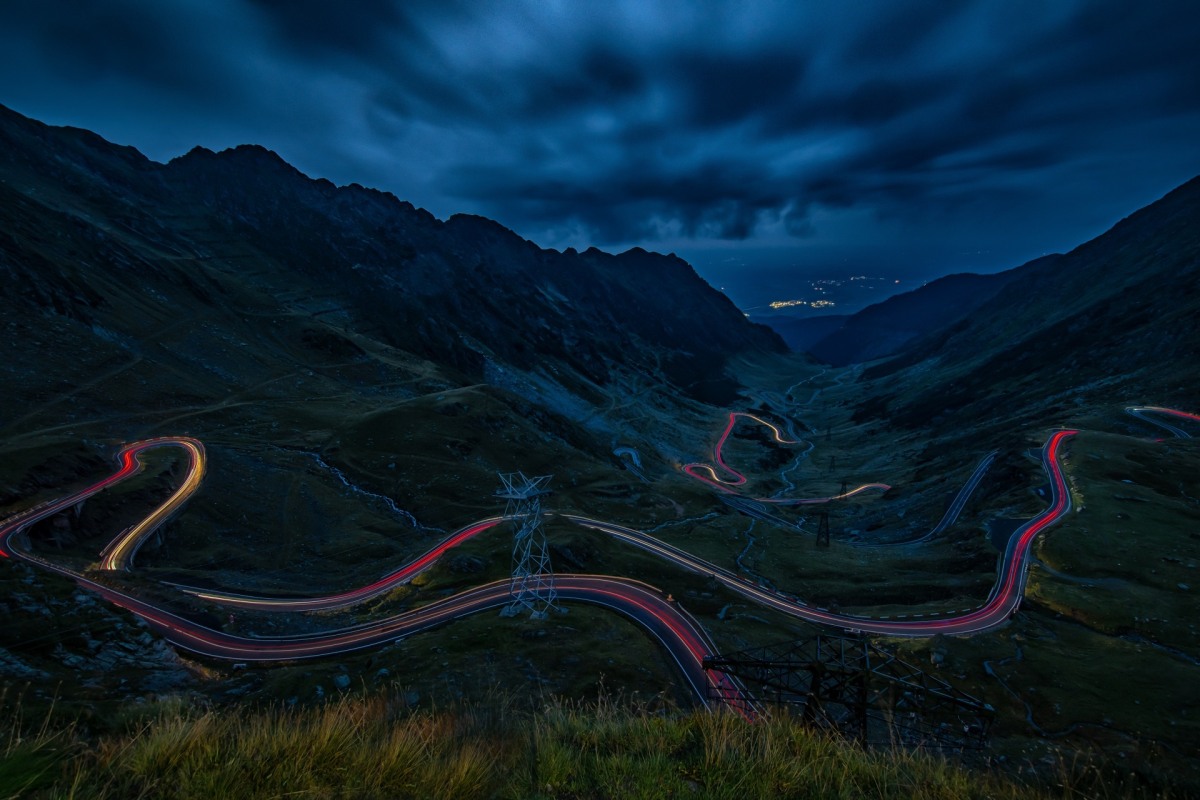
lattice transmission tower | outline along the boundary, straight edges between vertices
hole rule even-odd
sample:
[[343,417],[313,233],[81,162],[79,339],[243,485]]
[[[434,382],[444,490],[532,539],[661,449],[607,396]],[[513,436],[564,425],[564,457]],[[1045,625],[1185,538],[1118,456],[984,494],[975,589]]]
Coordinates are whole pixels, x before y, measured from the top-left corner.
[[541,525],[542,519],[541,498],[550,493],[548,486],[552,476],[527,477],[521,473],[498,473],[503,486],[495,494],[507,500],[505,515],[514,521],[513,566],[510,589],[511,601],[500,613],[504,616],[515,616],[527,608],[534,619],[544,619],[551,608],[562,611],[558,605],[553,573],[544,531]]
[[865,745],[925,747],[947,750],[983,749],[996,711],[988,704],[961,691],[860,636],[824,632],[808,639],[707,657],[703,661],[703,669],[727,674],[735,681],[710,684],[710,696],[732,703],[744,703],[748,697],[756,702],[785,705],[798,710],[800,720],[811,727],[836,731]]
[[816,546],[826,547],[830,546],[830,532],[828,514],[827,512],[821,512],[819,519],[816,541]]

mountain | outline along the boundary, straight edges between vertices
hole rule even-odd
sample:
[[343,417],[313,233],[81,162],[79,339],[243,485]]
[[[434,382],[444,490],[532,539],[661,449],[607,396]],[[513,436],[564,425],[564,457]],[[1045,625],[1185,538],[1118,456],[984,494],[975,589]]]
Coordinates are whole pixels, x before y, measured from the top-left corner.
[[[459,215],[444,222],[385,193],[308,179],[269,150],[248,145],[218,154],[199,148],[162,166],[82,131],[47,128],[6,110],[0,115],[5,218],[4,277],[23,299],[89,324],[104,323],[132,287],[102,284],[116,274],[183,287],[201,304],[211,304],[232,264],[250,265],[258,276],[282,289],[299,280],[311,284],[304,297],[289,294],[283,304],[296,310],[352,318],[354,328],[480,381],[489,364],[508,364],[524,370],[544,369],[549,361],[563,362],[584,383],[605,384],[613,361],[663,363],[663,375],[683,390],[720,377],[720,366],[729,355],[747,348],[780,349],[782,344],[769,330],[747,324],[731,302],[705,284],[683,260],[635,249],[618,256],[543,250],[488,219]],[[20,237],[20,230],[48,229],[47,222],[95,245],[88,269],[70,263],[71,242],[66,252]]]
[[[706,404],[734,402],[740,387],[725,365],[743,354],[786,353],[786,344],[767,327],[756,325],[677,257],[635,249],[620,254],[543,250],[489,219],[461,214],[444,221],[385,192],[310,179],[264,147],[244,146],[218,153],[198,148],[163,165],[84,130],[47,126],[0,107],[0,277],[5,287],[0,378],[0,506],[102,475],[114,444],[153,436],[190,434],[203,440],[214,463],[204,487],[213,502],[193,502],[169,535],[173,552],[222,561],[229,585],[264,586],[263,542],[288,554],[270,566],[314,587],[351,584],[372,573],[376,557],[400,561],[425,541],[410,525],[450,528],[496,511],[496,472],[555,473],[560,507],[585,509],[628,502],[636,485],[616,447],[634,448],[646,473],[671,477],[718,412]],[[322,550],[329,519],[357,520],[333,560]],[[271,509],[256,520],[257,542],[245,537],[246,508]],[[89,530],[127,523],[84,516]]]
[[[1181,482],[1196,472],[1198,454],[1185,443],[1153,444],[1120,407],[1142,402],[1194,410],[1200,367],[1200,182],[1192,181],[1084,246],[997,276],[952,276],[844,321],[842,359],[899,350],[858,369],[821,369],[741,313],[673,255],[542,250],[488,219],[459,215],[443,221],[386,193],[310,179],[263,147],[192,151],[164,165],[82,130],[49,127],[0,108],[0,276],[5,288],[0,333],[0,510],[12,515],[110,476],[119,443],[189,434],[204,443],[206,472],[197,492],[137,554],[136,570],[95,577],[214,628],[243,637],[305,635],[385,618],[513,574],[514,526],[478,527],[501,512],[497,471],[552,476],[545,526],[555,569],[640,580],[689,613],[727,654],[783,640],[807,641],[814,631],[769,607],[749,606],[712,577],[565,518],[566,513],[616,521],[818,607],[897,619],[978,607],[993,586],[1007,522],[1044,511],[1043,465],[1029,455],[1059,424],[1083,428],[1061,460],[1077,511],[1040,536],[1024,602],[1002,631],[904,642],[904,648],[995,708],[998,746],[1015,770],[1072,759],[1156,776],[1194,760],[1196,733],[1178,700],[1194,685],[1193,595],[1195,499]],[[21,701],[65,706],[62,720],[133,720],[134,698],[199,698],[195,707],[345,708],[343,692],[379,693],[381,713],[487,697],[592,697],[615,686],[655,713],[694,700],[673,658],[627,618],[573,603],[568,615],[504,621],[482,614],[377,649],[267,667],[212,663],[174,652],[128,616],[57,576],[0,558],[0,590],[9,613],[0,640],[0,671],[30,684]],[[178,490],[184,471],[171,449],[150,449],[141,472],[30,530],[30,547],[51,562],[91,571],[102,545]],[[230,609],[170,588],[171,583],[254,595],[319,596],[364,586],[450,540],[460,543],[410,582],[353,608],[309,614]],[[701,459],[745,472],[744,497],[812,499],[852,493],[819,508],[724,501],[680,467]],[[925,537],[990,450],[988,469],[952,527]],[[814,550],[811,532],[828,524],[832,542]],[[1156,676],[1127,693],[1128,674]],[[869,481],[888,490],[849,493]],[[920,547],[882,547],[922,538]]]
[[1001,419],[1010,423],[1063,414],[1066,409],[1104,403],[1194,404],[1194,389],[1200,378],[1200,180],[1196,178],[1118,223],[1111,230],[1067,254],[1038,260],[1009,274],[1006,284],[970,313],[916,339],[893,358],[865,369],[863,379],[876,385],[875,396],[859,405],[858,419],[885,418],[905,427],[934,426],[976,431]]
[[807,317],[793,317],[776,314],[768,315],[752,315],[748,319],[767,325],[777,332],[792,350],[798,352],[809,352],[811,347],[843,326],[851,316],[847,314],[827,315]]
[[270,151],[244,146],[218,155],[199,148],[167,165],[162,174],[172,190],[213,211],[208,224],[287,263],[288,268],[320,282],[341,280],[355,309],[374,324],[390,344],[421,352],[480,376],[489,360],[534,370],[547,359],[565,362],[587,380],[604,385],[612,363],[637,359],[644,345],[669,352],[664,373],[685,391],[695,382],[719,377],[719,365],[730,355],[750,347],[779,348],[769,330],[746,324],[732,302],[706,285],[683,260],[635,249],[614,257],[593,248],[582,254],[543,250],[482,216],[455,215],[444,223],[386,194],[353,187],[339,189],[326,182],[307,180]]
[[930,282],[915,290],[897,295],[843,318],[840,326],[802,348],[823,362],[836,366],[865,362],[893,354],[909,342],[971,313],[984,304],[1012,280],[1033,265],[990,275],[960,274],[946,276]]

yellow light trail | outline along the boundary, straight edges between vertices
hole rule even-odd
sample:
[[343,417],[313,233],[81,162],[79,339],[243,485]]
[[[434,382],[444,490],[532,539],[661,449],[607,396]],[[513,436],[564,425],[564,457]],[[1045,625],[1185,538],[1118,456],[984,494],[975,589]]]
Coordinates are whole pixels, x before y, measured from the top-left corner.
[[[206,461],[204,447],[198,440],[181,437],[137,443],[124,451],[123,455],[127,462],[131,456],[135,458],[144,451],[160,447],[173,446],[184,448],[189,456],[189,463],[185,480],[170,497],[139,522],[125,531],[110,543],[101,554],[100,569],[108,571],[128,571],[137,551],[147,538],[184,504],[199,487],[206,471]],[[136,471],[140,471],[142,466],[139,458]]]

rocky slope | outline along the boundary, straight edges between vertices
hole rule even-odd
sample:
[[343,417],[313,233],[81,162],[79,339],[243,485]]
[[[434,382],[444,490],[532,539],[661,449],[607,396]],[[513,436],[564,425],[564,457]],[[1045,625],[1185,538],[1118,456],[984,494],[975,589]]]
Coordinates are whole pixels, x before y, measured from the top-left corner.
[[[724,358],[748,348],[781,349],[783,343],[767,329],[748,324],[730,301],[706,285],[684,261],[635,249],[619,256],[542,250],[488,219],[459,215],[444,222],[385,193],[309,179],[264,148],[245,146],[217,154],[199,148],[163,166],[83,131],[46,127],[6,110],[0,112],[0,169],[5,224],[0,243],[3,277],[16,296],[39,308],[120,333],[129,303],[154,301],[155,283],[184,290],[190,308],[218,308],[230,277],[248,273],[277,296],[278,305],[327,317],[479,382],[491,366],[543,371],[568,367],[570,390],[608,383],[614,363],[661,367],[661,376],[687,392],[721,377]],[[34,232],[52,230],[54,243]]]
[[[104,475],[115,444],[152,436],[190,434],[206,443],[210,464],[203,491],[173,523],[164,549],[142,553],[143,568],[192,569],[232,587],[341,587],[376,575],[379,559],[395,564],[421,551],[441,532],[499,511],[496,472],[554,473],[558,508],[595,511],[607,504],[664,504],[613,450],[635,447],[645,474],[683,483],[672,465],[694,453],[719,411],[710,404],[735,401],[739,387],[725,363],[742,354],[786,352],[785,344],[765,326],[754,325],[680,259],[635,249],[622,254],[543,250],[490,220],[462,215],[443,221],[384,192],[309,179],[264,148],[245,145],[219,154],[198,149],[162,165],[83,130],[49,127],[0,107],[0,274],[7,302],[0,328],[0,514]],[[163,487],[138,489],[128,510],[103,497],[89,504],[90,514],[133,515]],[[94,558],[94,541],[82,541],[68,557]]]
[[959,274],[939,278],[915,290],[894,296],[845,318],[837,329],[828,333],[804,349],[825,363],[838,366],[878,359],[895,353],[912,341],[972,313],[983,305],[1012,280],[1038,262],[1023,267],[991,275]]
[[753,321],[768,325],[779,334],[794,352],[809,352],[815,344],[841,328],[854,315],[844,314],[804,317],[791,317],[776,315],[758,315],[752,314],[748,316]]
[[[728,299],[707,285],[682,259],[634,249],[622,254],[543,250],[490,220],[461,214],[443,221],[384,192],[310,179],[261,146],[242,146],[219,154],[198,148],[164,165],[82,130],[47,126],[0,107],[0,278],[5,286],[0,444],[9,454],[93,437],[120,439],[186,428],[219,444],[223,437],[249,436],[260,443],[333,452],[352,438],[379,451],[385,465],[405,451],[391,406],[406,401],[405,421],[435,412],[440,434],[456,442],[448,457],[484,472],[510,466],[511,451],[484,453],[473,444],[510,428],[542,453],[564,446],[575,455],[606,462],[614,443],[657,428],[645,409],[696,410],[735,399],[737,384],[723,367],[729,358],[746,352],[783,352],[786,345],[768,328],[748,322]],[[31,488],[27,473],[42,457],[33,451],[0,474],[0,498],[17,498]],[[496,416],[486,421],[464,412],[472,403],[446,400],[444,391],[466,391]],[[645,398],[646,407],[622,411],[625,397]],[[668,442],[662,458],[677,457]]]
[[884,418],[908,427],[934,424],[976,430],[992,421],[1016,422],[1093,404],[1147,402],[1189,408],[1195,405],[1194,388],[1200,380],[1200,230],[1200,178],[1196,178],[1117,224],[1108,232],[1061,257],[1043,259],[1023,267],[1002,289],[971,313],[916,340],[894,358],[865,370],[864,379],[878,383],[880,394],[859,407],[859,419]]

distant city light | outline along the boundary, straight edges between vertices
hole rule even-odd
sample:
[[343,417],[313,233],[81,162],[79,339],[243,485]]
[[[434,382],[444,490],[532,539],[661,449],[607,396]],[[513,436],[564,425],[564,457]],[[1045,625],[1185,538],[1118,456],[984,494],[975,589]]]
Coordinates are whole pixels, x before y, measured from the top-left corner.
[[836,305],[835,301],[821,299],[812,301],[798,300],[774,301],[769,304],[769,308],[777,309],[807,305],[812,308],[825,308],[832,307]]
[[827,278],[811,280],[808,284],[809,289],[817,298],[832,298],[828,299],[805,300],[801,299],[779,300],[769,302],[768,307],[773,310],[801,307],[808,307],[812,309],[825,309],[849,303],[852,308],[871,292],[887,291],[887,286],[901,284],[902,280],[875,275],[854,275],[845,279]]

